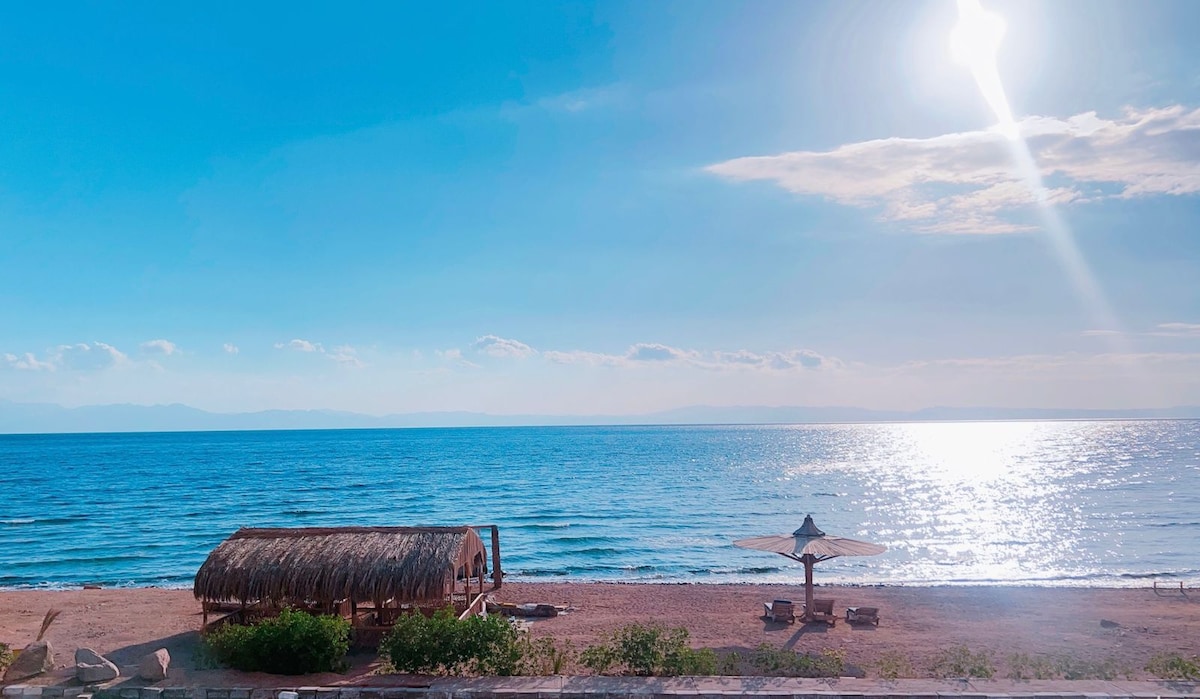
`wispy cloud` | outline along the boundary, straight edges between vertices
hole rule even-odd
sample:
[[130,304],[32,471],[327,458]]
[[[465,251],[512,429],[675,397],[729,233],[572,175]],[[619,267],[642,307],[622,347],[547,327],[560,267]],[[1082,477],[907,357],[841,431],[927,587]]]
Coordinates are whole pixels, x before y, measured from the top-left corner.
[[296,338],[285,343],[281,342],[274,345],[275,349],[289,349],[309,353],[318,352],[323,353],[324,351],[320,343],[314,343],[304,339]]
[[1154,334],[1161,336],[1182,337],[1200,337],[1200,323],[1171,322],[1157,325]]
[[180,351],[175,343],[165,339],[157,339],[141,343],[140,347],[143,352],[149,354],[156,354],[168,356],[178,353]]
[[758,352],[746,350],[705,352],[699,350],[679,348],[657,343],[639,343],[630,347],[624,354],[618,355],[581,350],[569,351],[543,351],[542,356],[548,361],[560,364],[580,364],[593,366],[626,367],[671,364],[711,370],[744,370],[785,371],[841,367],[842,363],[838,360],[824,356],[810,349]]
[[19,370],[30,371],[56,371],[60,369],[79,371],[97,371],[120,365],[126,365],[131,363],[127,355],[111,345],[101,342],[62,344],[47,352],[42,360],[31,352],[26,352],[19,355],[10,353],[0,355],[8,367]]
[[461,349],[455,348],[441,350],[436,350],[435,354],[442,360],[453,364],[477,369],[481,367],[465,358]]
[[538,113],[547,114],[574,115],[599,109],[619,106],[631,101],[631,92],[627,86],[620,84],[605,85],[581,88],[521,102],[510,102],[503,105],[500,110],[501,116],[513,119]]
[[239,350],[238,346],[232,343],[223,343],[223,350],[228,354],[234,355],[238,354],[240,350]]
[[101,342],[93,342],[70,345],[62,345],[58,347],[51,361],[57,365],[65,368],[84,371],[104,369],[112,366],[129,363],[128,357],[114,346]]
[[[356,368],[361,368],[367,366],[358,356],[357,350],[353,346],[346,344],[335,346],[330,350],[326,350],[322,343],[298,338],[285,342],[275,343],[274,348],[282,350],[286,349],[303,353],[319,355],[332,360],[341,366]],[[226,345],[226,351],[233,347],[233,353],[237,353],[237,348],[230,345]]]
[[[769,181],[795,194],[819,196],[843,205],[877,210],[881,219],[922,231],[948,233],[1007,233],[1031,229],[1027,212],[1035,197],[1015,169],[1007,140],[995,131],[971,131],[921,139],[891,138],[848,144],[829,151],[796,151],[774,155],[737,158],[707,166],[706,171],[736,181]],[[1071,204],[1110,198],[1134,198],[1161,195],[1184,196],[1200,193],[1200,110],[1173,106],[1159,109],[1128,110],[1119,118],[1103,119],[1093,111],[1068,118],[1027,117],[1017,124],[1044,176],[1056,184],[1048,190],[1052,203]]]
[[346,366],[357,368],[361,368],[366,365],[358,358],[356,349],[348,345],[341,345],[334,348],[326,355],[339,364]]
[[27,352],[20,356],[9,353],[3,355],[6,364],[10,367],[14,369],[29,371],[53,371],[57,368],[53,361],[46,361],[38,360],[33,353]]
[[508,358],[525,358],[537,353],[530,346],[517,340],[503,338],[491,334],[478,337],[471,347],[477,352],[493,357]]

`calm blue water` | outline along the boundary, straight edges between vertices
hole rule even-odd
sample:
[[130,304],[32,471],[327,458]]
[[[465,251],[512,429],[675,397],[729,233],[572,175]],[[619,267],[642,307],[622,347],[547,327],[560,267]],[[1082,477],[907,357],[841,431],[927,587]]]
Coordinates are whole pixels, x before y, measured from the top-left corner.
[[186,586],[210,549],[239,526],[500,524],[504,568],[513,579],[733,582],[802,580],[800,569],[783,557],[733,548],[735,538],[793,530],[809,512],[826,532],[884,543],[890,551],[877,557],[836,559],[819,565],[818,581],[893,584],[993,583],[1102,586],[1145,585],[1149,576],[1200,578],[1200,421],[1021,422],[794,426],[534,428],[0,436],[0,588],[81,584]]

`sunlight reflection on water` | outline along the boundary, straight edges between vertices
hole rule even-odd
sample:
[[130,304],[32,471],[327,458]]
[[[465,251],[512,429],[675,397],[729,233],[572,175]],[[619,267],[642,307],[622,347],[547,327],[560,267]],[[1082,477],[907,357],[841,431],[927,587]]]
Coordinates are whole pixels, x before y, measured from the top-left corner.
[[[732,427],[628,427],[91,435],[0,437],[0,488],[11,494],[0,505],[0,587],[81,583],[186,585],[209,550],[238,526],[279,526],[498,523],[503,533],[505,569],[516,579],[794,582],[801,570],[785,558],[734,548],[734,538],[792,531],[809,512],[826,532],[884,543],[890,551],[875,557],[837,559],[819,564],[818,582],[924,584],[987,582],[1066,585],[1133,585],[1156,573],[1200,577],[1200,421],[1024,422]],[[88,483],[68,492],[53,483]]]

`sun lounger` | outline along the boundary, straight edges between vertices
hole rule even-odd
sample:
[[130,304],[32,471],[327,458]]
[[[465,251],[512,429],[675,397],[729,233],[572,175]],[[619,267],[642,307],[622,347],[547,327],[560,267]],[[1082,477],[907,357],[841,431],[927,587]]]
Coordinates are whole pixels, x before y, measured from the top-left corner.
[[792,602],[787,600],[775,600],[772,602],[764,603],[764,616],[771,621],[792,623],[795,621],[794,606]]
[[814,622],[825,622],[831,626],[835,625],[839,617],[834,612],[834,599],[814,599],[812,612],[807,615],[808,620]]
[[878,626],[879,622],[878,609],[873,607],[847,607],[845,617],[847,622],[853,624],[873,624]]

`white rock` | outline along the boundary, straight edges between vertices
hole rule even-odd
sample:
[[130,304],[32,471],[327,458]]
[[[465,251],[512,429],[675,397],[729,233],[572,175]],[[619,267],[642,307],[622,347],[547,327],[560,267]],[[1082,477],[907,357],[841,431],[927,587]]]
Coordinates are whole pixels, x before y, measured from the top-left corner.
[[166,678],[169,668],[171,659],[168,651],[164,648],[160,648],[154,652],[145,656],[139,661],[138,672],[138,676],[144,679],[152,681],[158,681]]

